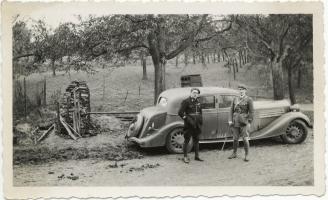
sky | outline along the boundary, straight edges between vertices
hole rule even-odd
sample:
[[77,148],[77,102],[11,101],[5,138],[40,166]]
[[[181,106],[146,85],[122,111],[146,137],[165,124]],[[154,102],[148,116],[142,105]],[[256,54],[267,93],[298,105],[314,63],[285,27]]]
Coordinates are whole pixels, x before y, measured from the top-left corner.
[[52,28],[53,28],[57,27],[60,23],[69,22],[78,23],[78,17],[76,16],[80,15],[83,19],[91,15],[99,16],[109,14],[109,13],[104,10],[98,9],[100,10],[96,10],[90,9],[91,10],[78,9],[74,9],[74,7],[70,6],[63,6],[63,4],[58,4],[60,5],[47,6],[41,9],[36,9],[30,12],[21,12],[19,18],[27,20],[30,22],[32,21],[30,19],[34,20],[38,20],[40,19],[46,22],[46,24]]

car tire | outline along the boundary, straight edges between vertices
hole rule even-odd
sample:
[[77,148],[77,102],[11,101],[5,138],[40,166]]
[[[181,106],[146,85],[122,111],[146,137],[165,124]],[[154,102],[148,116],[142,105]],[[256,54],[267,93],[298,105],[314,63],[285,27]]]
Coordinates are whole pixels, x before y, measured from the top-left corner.
[[303,121],[299,120],[295,120],[291,122],[287,128],[286,133],[280,136],[283,141],[284,142],[288,144],[297,144],[301,143],[306,139],[308,134],[308,130],[307,126]]
[[[183,146],[184,140],[183,131],[183,127],[179,127],[174,129],[167,135],[166,142],[166,147],[167,149],[170,153],[181,154],[183,153]],[[193,146],[193,143],[192,138],[191,138],[188,145],[187,151],[190,152]]]

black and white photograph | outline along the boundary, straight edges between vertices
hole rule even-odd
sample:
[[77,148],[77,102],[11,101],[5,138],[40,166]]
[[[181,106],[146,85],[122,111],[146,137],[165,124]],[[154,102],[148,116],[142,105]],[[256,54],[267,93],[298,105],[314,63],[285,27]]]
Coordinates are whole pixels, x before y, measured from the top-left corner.
[[206,10],[197,12],[185,10],[171,13],[169,5],[164,12],[137,10],[95,9],[96,3],[76,4],[67,2],[50,4],[40,3],[22,5],[11,3],[5,4],[7,28],[12,36],[8,39],[9,55],[7,70],[3,75],[12,83],[7,85],[9,93],[4,105],[8,112],[5,116],[5,141],[6,164],[10,166],[11,195],[15,194],[15,188],[64,187],[153,187],[157,186],[188,187],[192,186],[239,187],[251,186],[255,191],[258,186],[305,188],[321,187],[316,191],[323,191],[322,184],[324,176],[322,169],[323,163],[316,162],[324,156],[319,147],[324,145],[324,126],[315,127],[323,121],[323,108],[315,108],[323,104],[323,96],[315,93],[325,86],[317,83],[323,76],[322,33],[316,34],[323,28],[315,29],[322,21],[322,15],[313,8],[322,8],[321,2],[304,4],[305,11],[290,8],[290,12],[284,12],[262,10],[247,12],[233,11],[234,5],[224,4],[234,12]]

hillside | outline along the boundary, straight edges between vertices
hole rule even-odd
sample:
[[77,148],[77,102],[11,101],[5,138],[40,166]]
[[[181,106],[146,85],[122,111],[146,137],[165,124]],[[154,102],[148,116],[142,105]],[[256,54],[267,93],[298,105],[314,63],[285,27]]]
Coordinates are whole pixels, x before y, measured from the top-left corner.
[[[71,80],[85,80],[90,88],[91,94],[91,105],[93,111],[119,111],[138,110],[142,108],[153,104],[153,99],[154,69],[152,65],[147,65],[147,70],[148,80],[142,80],[142,69],[140,65],[136,64],[122,67],[104,69],[96,67],[97,72],[90,74],[81,71],[68,74],[60,71],[57,76],[53,77],[50,72],[38,74],[31,74],[26,80],[31,82],[43,79],[45,76],[47,80],[47,97],[48,101],[52,101],[55,96],[54,94],[57,90],[64,91]],[[229,73],[229,69],[224,67],[224,63],[215,63],[204,66],[200,64],[184,66],[182,63],[179,67],[168,63],[166,70],[166,88],[180,87],[180,76],[190,74],[201,74],[202,80],[204,86],[215,86],[236,88],[238,83],[245,83],[249,88],[248,93],[256,99],[256,96],[272,98],[272,89],[270,85],[270,77],[263,73],[264,66],[253,66],[247,65],[240,69],[236,75],[236,79],[234,82],[232,72]],[[308,84],[306,88],[296,89],[296,97],[299,103],[310,103],[313,99],[312,84]],[[288,98],[288,90],[286,89],[286,98]]]

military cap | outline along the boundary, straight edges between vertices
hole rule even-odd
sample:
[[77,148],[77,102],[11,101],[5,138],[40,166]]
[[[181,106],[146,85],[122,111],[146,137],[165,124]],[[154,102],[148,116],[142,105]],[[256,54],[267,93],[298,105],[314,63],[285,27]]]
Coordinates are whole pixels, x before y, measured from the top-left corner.
[[197,88],[191,88],[190,92],[191,90],[191,92],[195,90],[199,92],[197,93],[200,94],[200,90]]
[[247,90],[247,88],[245,84],[239,84],[238,87],[238,89],[242,89]]

